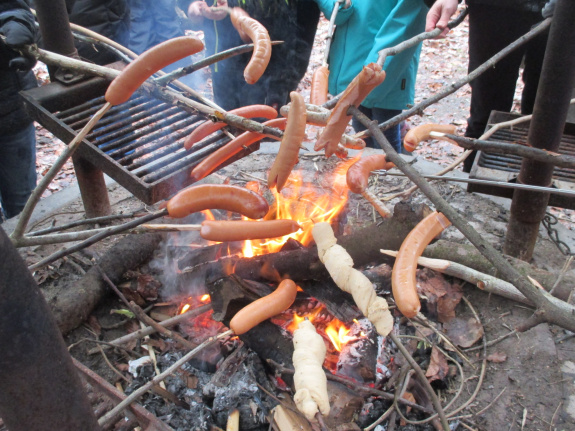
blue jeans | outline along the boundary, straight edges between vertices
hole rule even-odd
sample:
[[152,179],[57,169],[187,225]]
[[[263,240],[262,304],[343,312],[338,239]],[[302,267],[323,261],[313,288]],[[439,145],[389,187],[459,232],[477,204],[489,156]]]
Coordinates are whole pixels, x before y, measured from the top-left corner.
[[11,218],[19,214],[25,206],[26,202],[32,191],[36,186],[36,147],[35,128],[32,122],[30,125],[18,132],[13,134],[0,136],[0,204],[4,213],[7,218]]
[[[402,113],[402,110],[394,110],[378,108],[367,108],[360,105],[359,110],[368,117],[373,120],[375,120],[380,124]],[[402,153],[402,145],[400,131],[400,126],[399,124],[384,131],[383,133],[394,149],[400,154]],[[359,121],[353,118],[352,125],[357,133],[366,129]],[[372,148],[381,148],[375,140],[370,137],[365,139],[366,146]]]

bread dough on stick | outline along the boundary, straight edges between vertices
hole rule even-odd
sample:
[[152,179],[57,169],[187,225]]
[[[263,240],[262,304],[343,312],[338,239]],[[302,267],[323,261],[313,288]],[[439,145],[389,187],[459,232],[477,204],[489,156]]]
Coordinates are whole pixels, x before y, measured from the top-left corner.
[[326,353],[326,348],[322,337],[317,333],[313,324],[308,320],[304,320],[299,324],[298,328],[294,333],[293,341],[294,343],[294,352],[292,358],[295,372],[294,375],[294,383],[296,391],[294,396],[294,400],[299,411],[304,414],[309,421],[316,422],[315,416],[319,410],[323,416],[327,416],[330,410],[329,399],[327,391],[327,379],[322,367]]
[[370,280],[361,272],[353,268],[353,260],[346,250],[338,244],[330,224],[326,222],[315,223],[312,233],[317,245],[319,257],[337,286],[344,291],[350,293],[359,309],[375,327],[378,333],[383,336],[387,336],[393,328],[393,319],[386,300],[377,295]]

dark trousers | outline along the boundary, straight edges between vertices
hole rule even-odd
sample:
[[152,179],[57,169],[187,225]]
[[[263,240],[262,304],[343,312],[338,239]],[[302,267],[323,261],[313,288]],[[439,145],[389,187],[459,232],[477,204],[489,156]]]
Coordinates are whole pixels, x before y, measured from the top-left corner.
[[[485,131],[489,116],[492,110],[507,112],[511,110],[520,68],[523,61],[524,69],[522,76],[524,84],[521,101],[521,114],[527,115],[532,113],[544,56],[547,38],[547,32],[516,49],[509,54],[484,73],[470,83],[472,90],[470,115],[465,136],[479,138]],[[508,45],[529,31],[531,27],[543,20],[540,13],[519,11],[490,5],[473,4],[469,6],[469,73]],[[475,157],[475,152],[465,160],[463,170],[469,173]]]
[[[379,108],[367,108],[360,105],[359,110],[369,118],[376,121],[380,124],[385,122],[394,117],[401,114],[402,110],[394,110]],[[396,125],[388,129],[383,132],[384,135],[395,150],[400,154],[402,153],[402,145],[400,133],[400,125]],[[365,130],[366,127],[354,117],[352,121],[352,125],[355,131],[358,132]],[[372,138],[370,137],[365,139],[366,146],[372,148],[381,148],[377,142]]]
[[0,203],[6,218],[11,218],[19,214],[24,207],[32,191],[36,186],[36,148],[35,129],[32,123],[20,131],[10,135],[4,135],[0,136]]

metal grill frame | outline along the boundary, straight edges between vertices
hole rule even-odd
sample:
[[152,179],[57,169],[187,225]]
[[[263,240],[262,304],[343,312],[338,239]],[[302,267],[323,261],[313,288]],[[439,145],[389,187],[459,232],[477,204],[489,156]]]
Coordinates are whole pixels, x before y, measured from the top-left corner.
[[[470,179],[515,183],[521,166],[521,157],[516,156],[478,151],[469,175]],[[467,191],[512,199],[513,195],[513,189],[481,184],[471,184],[467,185]],[[561,168],[553,177],[552,187],[559,189],[575,190],[575,169],[569,169]],[[575,124],[566,122],[559,152],[562,154],[575,155]],[[575,209],[575,198],[553,194],[551,194],[548,205],[568,209]],[[520,117],[522,115],[499,111],[492,111],[489,118],[487,129],[490,129],[489,125],[512,120]],[[496,132],[489,140],[510,143],[518,141],[510,138],[508,132],[504,129]],[[526,141],[530,123],[526,122],[513,127],[524,131],[524,142]],[[496,162],[501,163],[501,167],[494,166]],[[569,180],[570,176],[574,180]]]
[[[155,181],[148,183],[124,167],[86,138],[80,143],[75,155],[87,161],[110,177],[144,203],[150,205],[154,204],[161,200],[166,199],[194,182],[190,175],[193,168],[202,160],[218,148],[229,142],[229,138],[224,137],[218,141],[191,151],[190,155],[197,154],[187,165]],[[67,86],[58,82],[54,82],[29,90],[21,92],[29,115],[67,145],[75,138],[76,132],[57,117],[54,113],[73,108],[88,101],[103,96],[109,84],[107,80],[97,77],[93,77],[83,81]],[[244,157],[259,149],[259,143],[254,143],[222,164],[220,168]]]

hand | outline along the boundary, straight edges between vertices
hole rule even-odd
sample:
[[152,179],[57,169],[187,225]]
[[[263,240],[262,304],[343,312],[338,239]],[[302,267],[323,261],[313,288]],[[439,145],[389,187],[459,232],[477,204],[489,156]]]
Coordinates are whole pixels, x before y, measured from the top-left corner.
[[436,38],[442,38],[449,32],[449,28],[447,26],[451,17],[457,9],[458,4],[458,0],[437,0],[430,9],[427,15],[425,31],[431,31],[437,28],[443,29],[442,33]]
[[548,18],[553,16],[556,4],[556,0],[549,0],[545,5],[542,10],[542,14],[543,18]]
[[228,7],[227,0],[217,0],[216,6],[212,7],[208,7],[203,10],[203,16],[208,19],[215,20],[222,20],[228,16],[228,11],[225,9]]
[[23,24],[17,21],[8,21],[0,28],[0,32],[5,36],[4,43],[14,51],[14,56],[9,62],[9,67],[13,69],[24,71],[32,69],[36,63],[36,58],[31,55],[21,52],[21,50],[24,46],[34,44],[34,35],[32,31]]
[[190,4],[187,11],[187,17],[191,20],[193,24],[200,24],[203,19],[203,9],[208,8],[208,7],[205,1],[195,1]]

